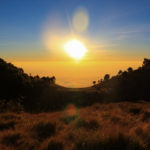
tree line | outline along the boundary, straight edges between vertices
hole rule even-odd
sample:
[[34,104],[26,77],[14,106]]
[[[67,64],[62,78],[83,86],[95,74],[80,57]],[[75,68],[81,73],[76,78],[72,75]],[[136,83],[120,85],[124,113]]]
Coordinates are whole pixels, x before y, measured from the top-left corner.
[[136,69],[135,70],[130,67],[126,70],[125,71],[119,70],[118,74],[114,76],[110,77],[109,73],[105,75],[104,78],[97,81],[93,81],[93,85],[95,88],[103,93],[105,99],[110,100],[116,100],[125,101],[123,100],[131,101],[142,100],[146,100],[150,101],[150,63],[150,59],[144,58],[142,66]]

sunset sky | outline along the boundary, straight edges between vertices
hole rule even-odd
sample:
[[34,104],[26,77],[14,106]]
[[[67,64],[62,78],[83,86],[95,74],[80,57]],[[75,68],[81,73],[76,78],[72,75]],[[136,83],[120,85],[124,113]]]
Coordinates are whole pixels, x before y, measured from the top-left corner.
[[[38,74],[41,76],[50,76],[55,75],[58,84],[68,87],[81,87],[90,86],[93,80],[97,80],[102,77],[107,73],[114,75],[121,69],[126,69],[130,66],[135,68],[141,65],[144,57],[150,57],[150,0],[23,0],[0,0],[0,57],[5,59],[6,61],[11,62],[18,66],[23,68],[25,72],[30,73],[34,75]],[[73,39],[77,40],[83,44],[87,51],[83,57],[79,59],[76,59],[70,56],[65,50],[65,45]]]

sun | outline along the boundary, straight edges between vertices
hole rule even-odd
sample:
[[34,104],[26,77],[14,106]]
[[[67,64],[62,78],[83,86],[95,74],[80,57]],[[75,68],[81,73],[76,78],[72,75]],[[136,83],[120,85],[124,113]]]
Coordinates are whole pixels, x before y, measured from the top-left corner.
[[64,45],[64,48],[67,53],[73,58],[76,59],[80,59],[84,56],[87,51],[86,47],[83,45],[85,44],[83,44],[79,41],[75,39],[73,39],[71,40]]

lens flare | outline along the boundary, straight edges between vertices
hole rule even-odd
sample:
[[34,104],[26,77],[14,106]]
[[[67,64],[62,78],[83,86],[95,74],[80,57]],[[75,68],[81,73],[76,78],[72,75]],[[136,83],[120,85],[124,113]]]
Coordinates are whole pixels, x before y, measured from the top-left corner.
[[73,104],[69,104],[66,108],[65,112],[67,116],[73,116],[77,114],[77,110],[75,106]]
[[78,8],[73,17],[72,22],[74,29],[78,32],[82,32],[86,30],[88,26],[89,22],[89,16],[87,10],[84,8]]

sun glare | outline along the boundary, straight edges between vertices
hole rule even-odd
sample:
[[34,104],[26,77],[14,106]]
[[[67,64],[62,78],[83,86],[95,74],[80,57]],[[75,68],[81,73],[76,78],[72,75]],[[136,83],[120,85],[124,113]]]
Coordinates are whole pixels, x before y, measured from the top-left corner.
[[65,44],[64,47],[65,51],[73,58],[76,59],[80,59],[84,56],[87,51],[87,50],[83,44],[79,41],[75,39],[74,39],[70,41]]

